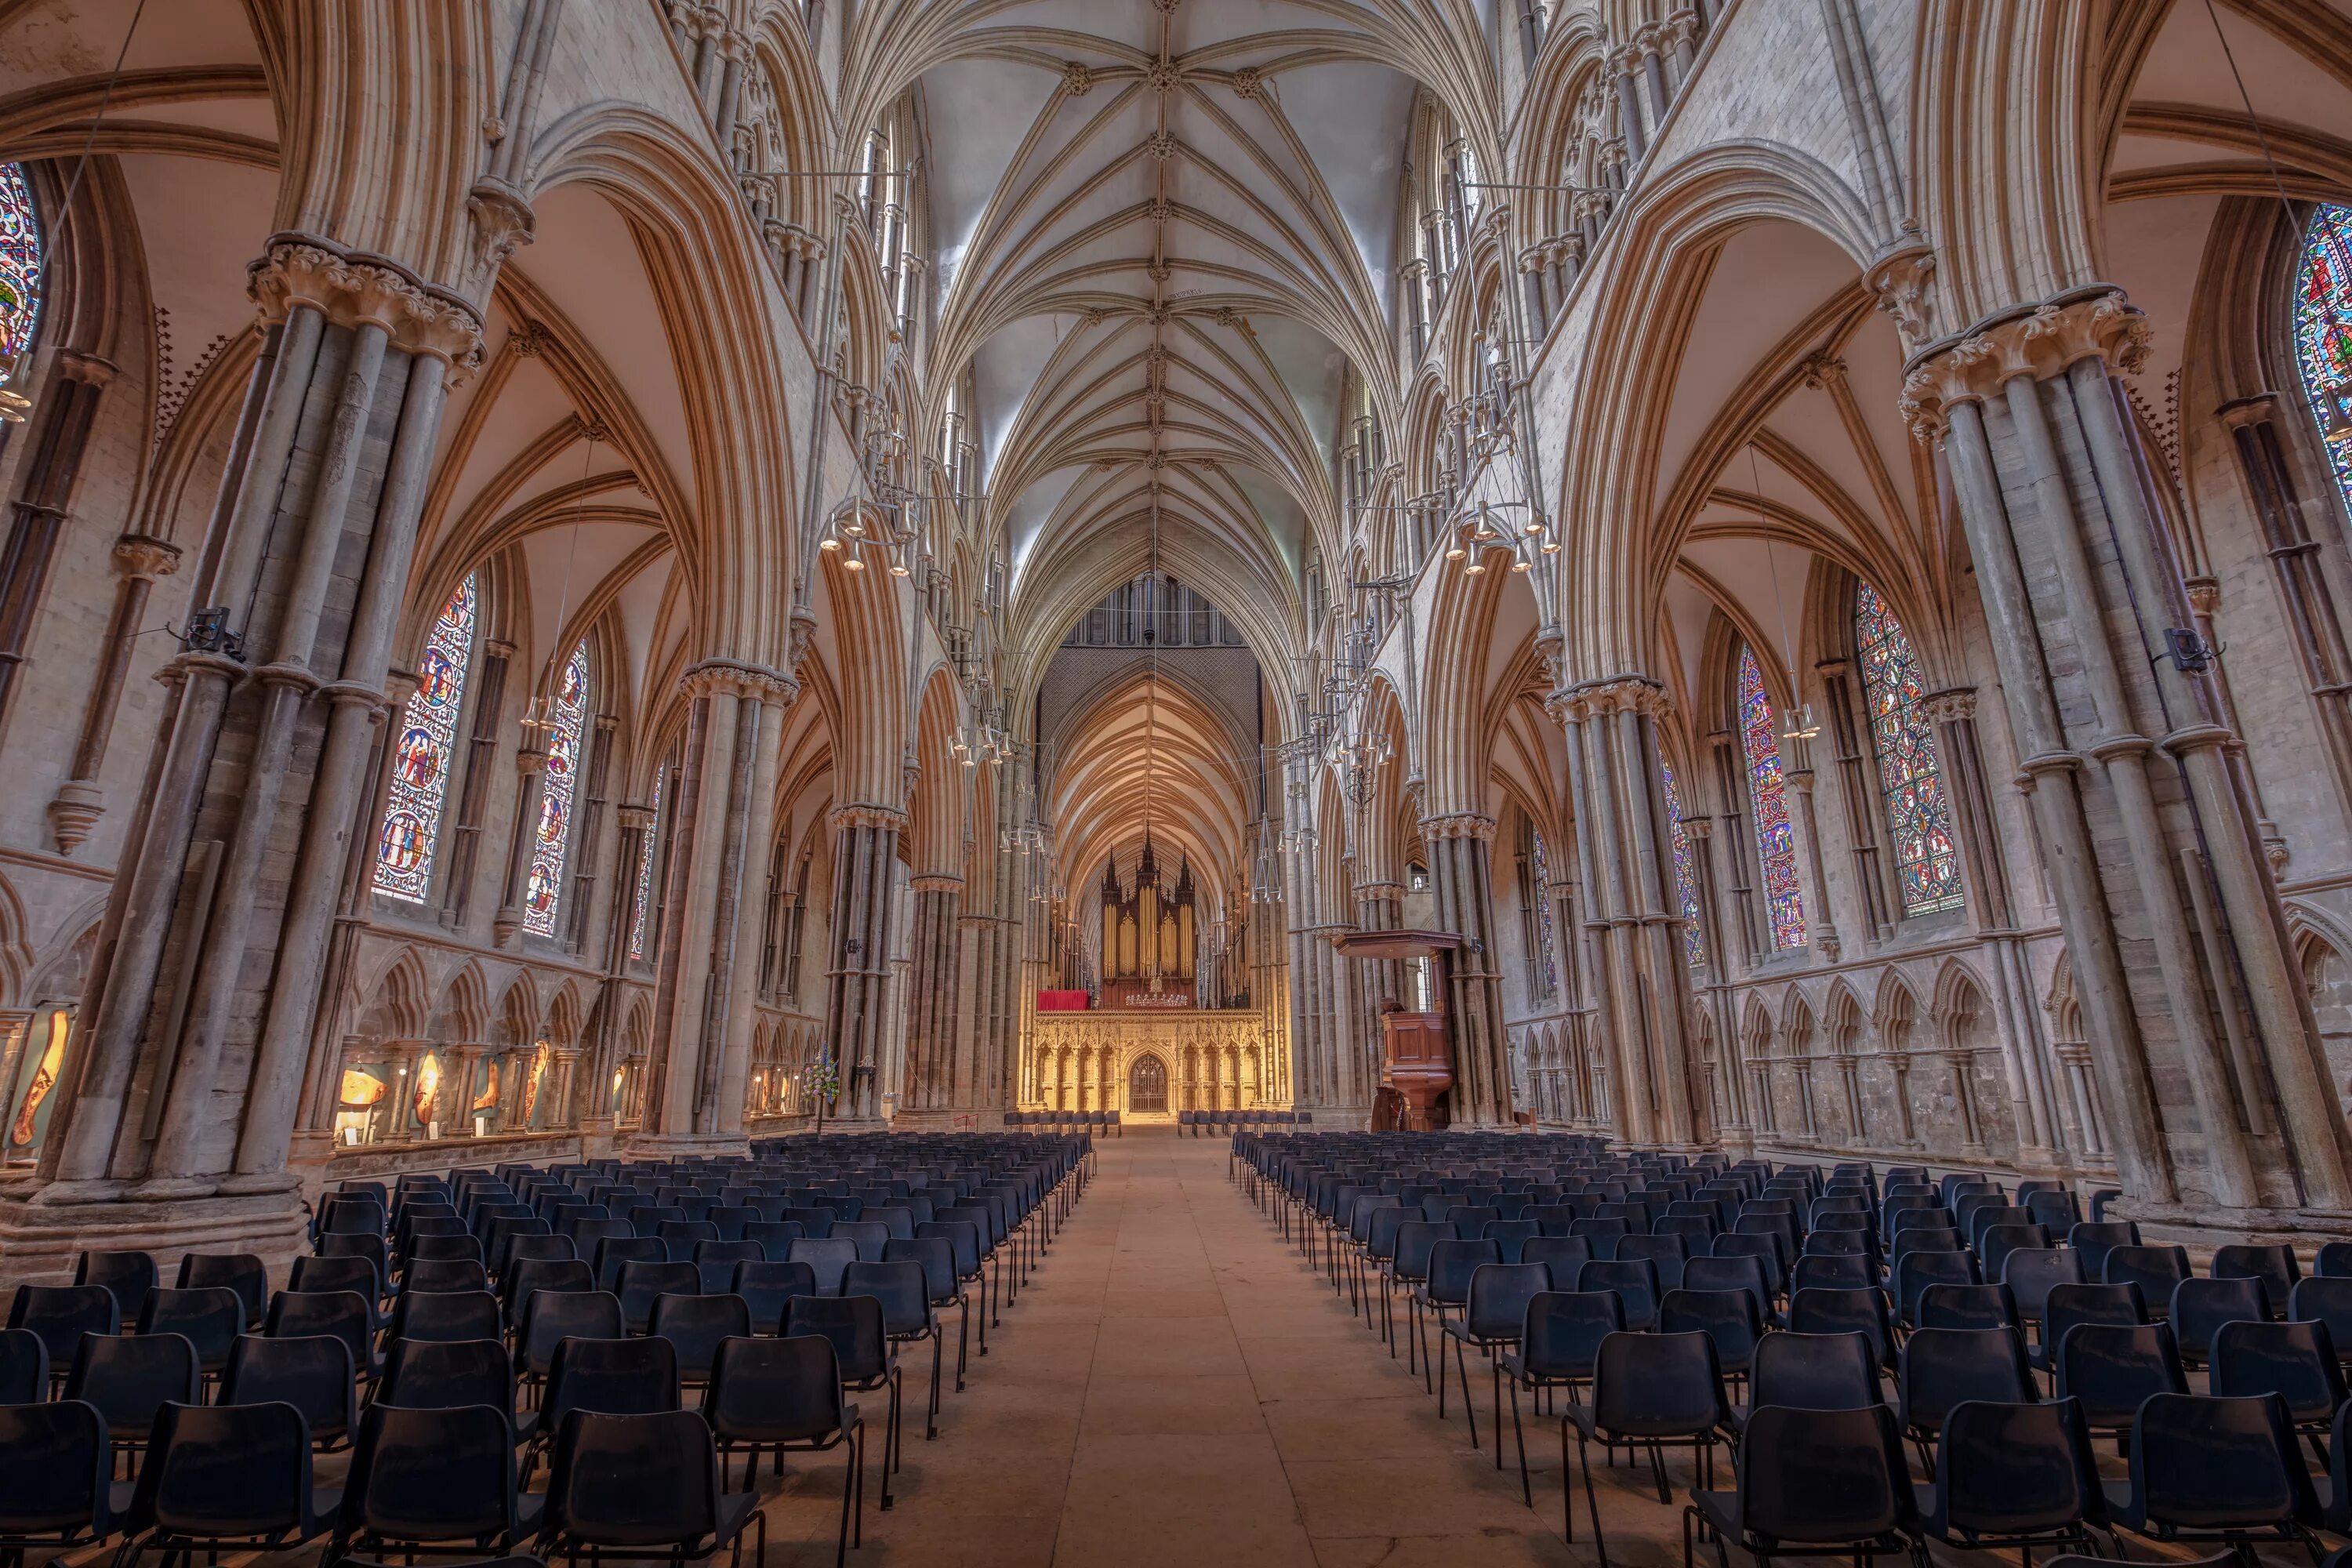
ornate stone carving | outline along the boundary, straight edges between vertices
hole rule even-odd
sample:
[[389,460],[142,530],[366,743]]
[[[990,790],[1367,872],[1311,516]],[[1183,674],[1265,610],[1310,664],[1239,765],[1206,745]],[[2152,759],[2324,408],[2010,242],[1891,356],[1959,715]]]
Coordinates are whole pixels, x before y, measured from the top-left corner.
[[1977,693],[1974,688],[1949,688],[1925,694],[1920,702],[1921,711],[1932,722],[1938,724],[1954,724],[1972,721],[1977,711]]
[[1153,62],[1145,74],[1145,82],[1155,94],[1165,96],[1173,91],[1181,84],[1181,72],[1172,61],[1163,59]]
[[1993,396],[2004,384],[2022,374],[2048,380],[2078,361],[2096,354],[2112,369],[2129,373],[2145,363],[2151,330],[2147,318],[2112,286],[2099,285],[2086,290],[2077,290],[1994,322],[1929,355],[1907,374],[1897,407],[1917,440],[1939,438],[1946,423],[1945,410],[1954,404]]
[[1496,819],[1482,813],[1457,812],[1420,819],[1419,825],[1424,840],[1430,842],[1460,838],[1475,839],[1491,842],[1496,837],[1497,826]]
[[1236,96],[1246,100],[1256,100],[1262,97],[1265,84],[1263,74],[1257,67],[1242,67],[1233,71],[1230,80]]
[[730,692],[747,698],[773,700],[787,705],[797,697],[800,688],[798,680],[789,674],[750,662],[720,658],[706,659],[689,668],[680,678],[680,689],[691,697]]
[[1073,97],[1083,96],[1091,90],[1094,84],[1094,74],[1090,67],[1079,61],[1068,61],[1064,67],[1062,87],[1066,95]]
[[118,571],[126,578],[150,580],[173,574],[182,555],[180,548],[163,540],[143,534],[125,533],[118,538],[112,548],[112,556]]
[[346,326],[372,320],[384,328],[394,345],[408,352],[431,353],[459,371],[470,372],[481,363],[483,321],[476,309],[452,293],[429,286],[388,260],[355,256],[317,237],[285,232],[272,237],[262,258],[248,266],[248,292],[266,324],[279,321],[297,306],[307,305]]
[[1147,140],[1145,146],[1148,154],[1157,160],[1166,161],[1175,157],[1178,144],[1176,136],[1171,131],[1160,130],[1153,132]]
[[1871,268],[1866,281],[1882,309],[1894,321],[1907,351],[1930,340],[1933,331],[1929,288],[1936,263],[1933,251],[1924,245],[1911,245],[1882,257]]
[[897,832],[904,830],[908,824],[908,814],[900,808],[874,803],[845,803],[833,808],[828,814],[827,822],[836,831],[852,828],[873,828]]
[[909,878],[909,889],[918,893],[959,893],[964,886],[964,879],[959,876],[941,874],[926,874]]

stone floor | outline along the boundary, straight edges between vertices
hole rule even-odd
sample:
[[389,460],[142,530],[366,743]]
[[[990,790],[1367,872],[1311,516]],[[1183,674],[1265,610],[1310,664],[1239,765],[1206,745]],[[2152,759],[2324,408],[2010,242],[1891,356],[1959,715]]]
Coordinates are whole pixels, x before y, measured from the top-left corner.
[[[895,1511],[878,1515],[870,1475],[864,1563],[1234,1568],[1243,1565],[1517,1564],[1590,1560],[1589,1542],[1572,1551],[1561,1540],[1557,1421],[1530,1423],[1537,1508],[1521,1504],[1516,1468],[1496,1475],[1489,1450],[1474,1453],[1457,1404],[1448,1422],[1409,1373],[1227,1177],[1224,1143],[1152,1130],[1102,1142],[1095,1182],[960,1396],[949,1396],[936,1443],[910,1427]],[[773,1563],[830,1563],[838,1506],[838,1459],[806,1461],[768,1504]],[[1624,1518],[1611,1560],[1637,1567],[1680,1557],[1675,1513],[1632,1489],[1632,1471],[1617,1470],[1603,1518]],[[1486,1383],[1476,1373],[1485,1441]]]

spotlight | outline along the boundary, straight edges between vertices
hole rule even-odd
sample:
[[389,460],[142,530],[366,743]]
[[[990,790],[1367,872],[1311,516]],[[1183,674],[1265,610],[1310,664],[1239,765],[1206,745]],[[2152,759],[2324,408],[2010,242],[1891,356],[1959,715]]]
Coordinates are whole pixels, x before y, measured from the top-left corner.
[[841,549],[840,540],[831,535],[827,535],[820,541],[820,549],[830,552],[837,552]]
[[1466,552],[1462,543],[1456,539],[1444,552],[1446,560],[1458,560],[1463,558]]
[[854,553],[845,557],[843,563],[845,570],[856,572],[865,570],[864,563]]
[[1528,574],[1530,570],[1530,564],[1526,559],[1515,559],[1510,570],[1515,574]]

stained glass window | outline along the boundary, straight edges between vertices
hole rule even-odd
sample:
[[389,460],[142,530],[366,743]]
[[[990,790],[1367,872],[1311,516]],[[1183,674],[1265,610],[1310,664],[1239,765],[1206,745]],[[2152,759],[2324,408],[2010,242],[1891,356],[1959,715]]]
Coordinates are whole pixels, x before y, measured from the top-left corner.
[[434,625],[418,662],[416,689],[405,706],[394,752],[387,807],[379,837],[374,885],[378,891],[411,903],[424,902],[429,888],[475,634],[478,605],[475,579],[469,575],[456,590]]
[[1705,942],[1696,894],[1696,879],[1688,833],[1685,828],[1677,783],[1670,764],[1661,758],[1660,772],[1667,812],[1677,894],[1684,921],[1687,961],[1696,967],[1705,962]]
[[1540,832],[1531,834],[1530,855],[1534,901],[1536,906],[1539,973],[1544,994],[1556,994],[1558,988],[1554,914],[1547,847]]
[[1855,632],[1872,742],[1895,848],[1895,862],[1903,910],[1906,917],[1958,908],[1964,900],[1948,802],[1942,787],[1931,726],[1921,707],[1923,692],[1916,657],[1903,626],[1871,584],[1864,582],[1856,595]]
[[20,164],[0,164],[0,359],[11,363],[32,345],[41,306],[42,242],[32,193]]
[[1743,647],[1738,674],[1738,700],[1742,742],[1749,774],[1749,788],[1773,948],[1792,949],[1806,945],[1807,928],[1797,869],[1793,827],[1789,809],[1774,713],[1753,651]]
[[588,694],[588,664],[584,641],[576,649],[559,678],[551,703],[541,807],[524,907],[524,929],[534,935],[550,936],[554,932],[571,831]]
[[2352,207],[2322,205],[2315,212],[2306,237],[2297,289],[2294,327],[2297,361],[2339,486],[2352,500]]
[[653,868],[658,834],[662,792],[666,768],[656,768],[650,813],[643,844],[634,898],[634,910],[628,953],[632,961],[645,957],[651,903]]

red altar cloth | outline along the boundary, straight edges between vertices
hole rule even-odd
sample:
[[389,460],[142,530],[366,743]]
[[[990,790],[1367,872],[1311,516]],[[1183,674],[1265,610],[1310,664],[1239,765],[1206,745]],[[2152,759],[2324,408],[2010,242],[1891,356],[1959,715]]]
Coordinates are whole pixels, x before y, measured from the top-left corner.
[[1041,1012],[1085,1011],[1089,1009],[1089,993],[1083,989],[1063,990],[1040,989],[1036,994],[1036,1008]]

